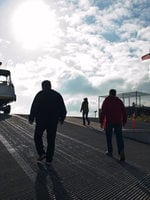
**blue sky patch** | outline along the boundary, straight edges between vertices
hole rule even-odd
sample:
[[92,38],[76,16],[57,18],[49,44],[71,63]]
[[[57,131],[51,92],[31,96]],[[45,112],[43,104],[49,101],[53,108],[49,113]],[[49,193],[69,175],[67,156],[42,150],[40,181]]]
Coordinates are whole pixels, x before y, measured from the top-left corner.
[[91,15],[89,15],[84,18],[84,22],[88,24],[92,24],[95,23],[96,19],[95,16]]
[[0,0],[0,5],[4,3],[6,3],[7,0]]
[[111,6],[115,1],[111,0],[98,0],[100,1],[94,0],[93,4],[99,8],[101,10],[102,10]]
[[113,42],[117,42],[121,39],[120,38],[116,33],[112,31],[113,32],[106,32],[101,35],[108,41]]

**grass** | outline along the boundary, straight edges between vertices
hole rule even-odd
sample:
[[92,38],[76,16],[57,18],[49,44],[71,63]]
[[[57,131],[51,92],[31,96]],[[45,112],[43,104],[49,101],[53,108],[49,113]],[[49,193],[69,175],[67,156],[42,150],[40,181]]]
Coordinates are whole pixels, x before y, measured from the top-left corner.
[[[136,121],[149,122],[150,122],[150,116],[148,115],[141,115],[136,117]],[[130,119],[132,119],[131,117]]]

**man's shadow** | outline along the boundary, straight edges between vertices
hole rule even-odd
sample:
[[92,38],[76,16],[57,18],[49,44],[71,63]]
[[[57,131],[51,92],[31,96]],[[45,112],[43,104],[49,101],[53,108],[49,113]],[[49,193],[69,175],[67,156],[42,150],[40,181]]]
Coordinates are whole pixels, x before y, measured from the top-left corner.
[[130,174],[137,179],[139,188],[146,194],[149,196],[150,194],[150,175],[148,171],[145,171],[145,170],[126,162],[120,162],[121,166]]
[[69,200],[71,199],[67,193],[67,192],[64,187],[61,180],[60,179],[56,171],[52,165],[50,166],[45,166],[42,164],[38,164],[38,171],[35,183],[35,187],[36,197],[37,200],[49,200],[53,199],[60,200]]

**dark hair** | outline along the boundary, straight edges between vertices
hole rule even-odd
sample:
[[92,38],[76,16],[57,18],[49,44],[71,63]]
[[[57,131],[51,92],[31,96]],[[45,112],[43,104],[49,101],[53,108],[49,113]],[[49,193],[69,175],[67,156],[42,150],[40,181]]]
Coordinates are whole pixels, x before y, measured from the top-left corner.
[[46,80],[42,82],[42,88],[43,90],[47,89],[51,89],[51,82],[48,80]]
[[116,90],[115,89],[111,89],[110,88],[109,95],[116,96]]

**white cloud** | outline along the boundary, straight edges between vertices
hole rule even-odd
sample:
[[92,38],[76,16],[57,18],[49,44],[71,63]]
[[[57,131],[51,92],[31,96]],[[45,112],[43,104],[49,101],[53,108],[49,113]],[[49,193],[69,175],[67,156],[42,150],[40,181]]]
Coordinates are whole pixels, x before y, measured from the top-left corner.
[[[145,40],[148,41],[149,41],[150,35],[150,27],[144,27],[146,28],[141,28],[138,32],[138,38],[145,41]],[[149,44],[150,44],[150,43],[149,42]]]

